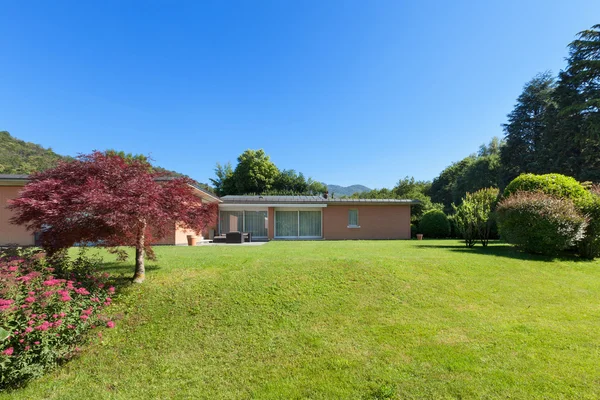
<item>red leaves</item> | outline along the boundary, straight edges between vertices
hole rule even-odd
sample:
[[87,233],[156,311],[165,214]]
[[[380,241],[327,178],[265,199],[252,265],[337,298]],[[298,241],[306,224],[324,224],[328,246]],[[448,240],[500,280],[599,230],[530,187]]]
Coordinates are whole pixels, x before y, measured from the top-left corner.
[[154,179],[158,176],[150,170],[148,162],[136,159],[125,159],[119,155],[96,152],[82,156],[73,161],[60,163],[56,168],[32,175],[29,182],[22,191],[19,198],[12,201],[9,207],[16,213],[12,223],[23,224],[30,230],[40,232],[40,239],[44,247],[53,250],[67,248],[79,242],[92,242],[107,246],[133,246],[140,226],[147,222],[146,243],[164,236],[177,224],[199,232],[208,225],[216,223],[216,205],[203,205],[191,186],[192,181],[186,178],[177,178],[159,182]]

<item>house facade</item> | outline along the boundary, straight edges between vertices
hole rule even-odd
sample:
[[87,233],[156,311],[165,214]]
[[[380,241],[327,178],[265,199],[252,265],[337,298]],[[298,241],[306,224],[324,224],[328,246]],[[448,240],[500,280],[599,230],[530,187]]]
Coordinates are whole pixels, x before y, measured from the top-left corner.
[[17,197],[22,187],[28,182],[28,175],[0,175],[0,245],[15,244],[22,246],[30,246],[35,244],[34,235],[22,226],[10,224],[10,220],[13,216],[13,212],[6,208],[8,201]]
[[[7,207],[9,200],[18,197],[20,191],[28,182],[28,175],[4,175],[0,174],[0,246],[12,245],[27,246],[35,245],[35,234],[25,229],[25,227],[11,224],[10,220],[14,214]],[[183,245],[187,244],[187,235],[192,235],[197,236],[194,232],[174,224],[167,235],[153,244],[164,245]],[[203,190],[195,186],[192,186],[195,194],[202,203],[222,202],[219,198],[213,194]],[[210,227],[201,232],[200,239],[208,238],[210,233],[216,231],[216,227]]]
[[[217,226],[207,228],[199,237],[195,233],[175,224],[166,236],[155,243],[162,245],[187,245],[187,235],[193,235],[200,239],[211,240],[213,236],[235,231],[252,233],[253,240],[360,240],[383,239],[410,239],[410,206],[419,202],[415,200],[385,199],[335,199],[325,196],[225,196],[220,198],[213,194],[194,186],[194,192],[202,203],[218,203],[218,222]],[[35,244],[34,234],[28,231],[24,227],[10,224],[13,213],[6,208],[9,200],[16,198],[28,179],[26,175],[0,175],[0,246],[11,244],[26,246]]]
[[326,239],[331,240],[410,239],[410,207],[419,201],[392,199],[331,199],[326,196],[223,196],[219,205],[219,233],[224,234],[232,231],[251,232],[255,239]]

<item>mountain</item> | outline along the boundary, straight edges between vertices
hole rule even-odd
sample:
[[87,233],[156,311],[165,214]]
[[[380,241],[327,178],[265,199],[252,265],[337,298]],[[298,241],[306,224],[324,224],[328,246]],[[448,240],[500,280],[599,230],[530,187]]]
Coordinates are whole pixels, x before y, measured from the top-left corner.
[[335,195],[336,197],[345,196],[350,196],[355,193],[367,191],[371,191],[371,189],[363,185],[352,185],[347,187],[331,184],[326,184],[328,191],[330,195]]
[[55,166],[61,160],[69,158],[56,153],[49,148],[47,149],[37,144],[23,141],[13,137],[6,131],[0,131],[0,174],[29,174],[33,172],[47,169]]
[[[42,171],[54,167],[61,160],[69,160],[73,158],[55,153],[51,148],[45,148],[37,144],[23,141],[12,136],[6,131],[0,131],[0,174],[30,174],[37,171]],[[155,170],[167,176],[180,177],[184,175],[174,171],[164,169],[158,166],[153,166]],[[211,187],[203,183],[197,183],[200,187],[206,190],[212,191]]]

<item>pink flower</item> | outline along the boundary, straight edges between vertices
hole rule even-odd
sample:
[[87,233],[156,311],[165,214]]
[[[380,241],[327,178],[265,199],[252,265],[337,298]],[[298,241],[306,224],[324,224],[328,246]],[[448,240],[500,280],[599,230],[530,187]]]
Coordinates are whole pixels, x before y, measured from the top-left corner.
[[58,315],[62,318],[63,318],[67,315],[63,312],[62,312]]
[[84,314],[83,313],[80,317],[81,319],[85,321],[86,320],[89,318],[88,315]]
[[41,343],[39,341],[35,341],[34,343],[35,345],[39,345]]
[[11,347],[7,349],[2,352],[2,354],[9,356],[11,356],[12,355],[14,351],[13,347]]
[[31,303],[35,302],[35,298],[30,296],[30,297],[25,298],[25,301]]
[[31,291],[27,293],[31,296],[34,296],[35,294],[35,292],[33,291]]
[[64,280],[52,278],[43,282],[43,285],[46,286],[53,286],[61,284]]
[[53,318],[55,319],[58,318],[58,314],[53,314]]
[[98,283],[98,288],[100,288],[100,289],[104,288],[105,284],[104,283],[100,283],[99,285]]
[[32,348],[28,345],[26,346],[25,347],[25,351],[31,350],[29,349]]
[[109,293],[113,293],[115,292],[115,288],[111,286],[112,287],[109,287],[108,291]]
[[87,309],[82,311],[82,315],[83,314],[89,315],[88,316],[92,314],[93,309],[94,308],[90,307]]
[[50,328],[52,327],[52,323],[48,322],[49,321],[45,321],[41,324],[39,325],[34,329],[41,331],[46,331]]
[[64,302],[67,302],[73,299],[67,294],[63,294],[62,296],[61,294],[60,300]]
[[75,326],[70,324],[66,326],[68,327],[66,328],[71,329],[75,329]]
[[115,327],[115,323],[112,321],[108,321],[107,323],[107,327],[109,328],[113,328]]
[[90,301],[97,303],[101,302],[100,301],[98,297],[93,297],[89,299],[92,300]]
[[102,332],[98,332],[98,337],[101,338],[102,338]]
[[87,292],[87,289],[86,289],[82,287],[82,288],[75,289],[75,292],[82,295],[88,295],[90,294],[88,290]]
[[19,342],[19,343],[23,343],[24,341],[24,339],[20,339]]
[[9,309],[14,302],[14,300],[8,299],[0,299],[0,310],[4,310]]
[[11,266],[7,269],[12,272],[13,272],[17,271],[18,267],[16,266]]
[[33,328],[30,326],[29,326],[25,329],[25,333],[29,333],[33,331]]

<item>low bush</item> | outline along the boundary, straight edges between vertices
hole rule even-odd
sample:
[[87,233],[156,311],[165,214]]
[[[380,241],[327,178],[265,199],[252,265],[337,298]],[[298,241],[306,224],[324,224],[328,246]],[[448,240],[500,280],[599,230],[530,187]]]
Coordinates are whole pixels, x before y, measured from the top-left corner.
[[[0,254],[0,390],[21,385],[28,380],[39,376],[57,364],[70,358],[78,351],[78,347],[88,330],[99,325],[113,327],[114,323],[103,318],[98,312],[112,303],[110,296],[115,288],[108,285],[107,276],[95,272],[99,260],[86,257],[84,253],[74,260],[64,259],[48,261],[39,253],[28,251],[15,254]],[[58,277],[52,263],[60,264],[60,269],[69,275]]]
[[446,238],[450,233],[450,224],[448,218],[443,211],[437,210],[432,210],[427,212],[423,215],[419,224],[419,230],[425,237],[436,238]]
[[473,247],[478,239],[484,247],[488,245],[490,238],[497,238],[497,228],[494,211],[496,204],[499,192],[498,188],[485,188],[479,190],[474,193],[467,193],[458,207],[453,204],[454,212],[453,220],[456,225],[456,229],[462,236],[465,240],[466,247]]
[[539,192],[517,192],[500,202],[497,208],[497,215],[501,238],[510,243],[516,245],[529,252],[552,255],[574,246],[584,238],[588,220],[580,213],[571,200],[553,197]]
[[504,197],[508,197],[518,192],[540,192],[554,197],[575,200],[591,196],[583,185],[574,178],[559,174],[553,174],[537,175],[529,173],[520,175],[508,184],[504,191]]
[[577,201],[577,206],[582,214],[586,216],[589,220],[588,225],[585,231],[585,236],[582,240],[578,242],[577,249],[580,256],[584,258],[592,259],[600,256],[600,188],[594,188],[590,197]]

